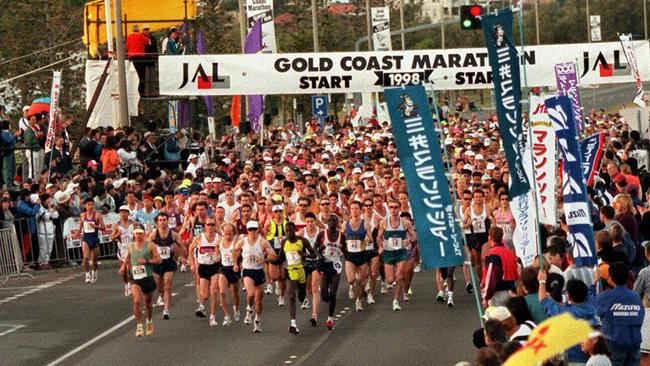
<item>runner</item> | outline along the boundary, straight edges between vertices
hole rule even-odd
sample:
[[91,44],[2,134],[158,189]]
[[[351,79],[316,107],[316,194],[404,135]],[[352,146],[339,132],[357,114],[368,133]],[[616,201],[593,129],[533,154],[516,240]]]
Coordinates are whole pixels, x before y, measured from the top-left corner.
[[[134,224],[132,220],[130,220],[129,215],[130,212],[128,206],[124,205],[119,208],[120,221],[113,227],[111,235],[111,240],[117,242],[118,247],[117,254],[118,260],[120,260],[120,264],[124,263],[130,245],[132,244],[134,236],[133,237]],[[131,296],[131,285],[129,281],[128,275],[125,271],[123,278],[125,290],[124,291],[126,297]]]
[[[179,234],[183,235],[186,231],[189,235],[189,239],[184,246],[187,249],[192,241],[203,232],[207,218],[208,204],[204,201],[200,201],[192,204],[190,217],[184,221],[184,225]],[[199,317],[205,317],[205,307],[201,299],[199,284],[199,277],[197,272],[197,268],[192,268],[191,271],[194,282],[198,307],[195,311],[195,315]],[[185,266],[184,262],[180,269],[182,273]],[[189,255],[189,250],[184,257]]]
[[149,194],[144,194],[143,199],[144,207],[140,209],[136,212],[134,217],[135,221],[144,226],[145,232],[149,233],[155,229],[156,225],[156,219],[159,212],[154,207],[153,197]]
[[[197,268],[199,279],[199,288],[202,303],[210,299],[210,309],[209,326],[212,327],[219,325],[216,319],[216,311],[217,307],[219,287],[218,274],[221,268],[221,264],[220,251],[218,245],[220,239],[215,231],[216,222],[213,217],[207,217],[204,232],[194,238],[189,248],[191,268]],[[230,318],[226,309],[224,312],[224,325],[230,325]]]
[[338,289],[342,267],[341,260],[342,250],[345,246],[345,236],[339,229],[339,219],[337,215],[331,214],[327,222],[328,224],[327,230],[319,233],[317,240],[317,247],[321,257],[318,270],[322,277],[320,286],[321,298],[324,302],[328,303],[328,318],[325,326],[331,331],[334,326],[334,314],[336,306],[336,296]]
[[371,198],[368,198],[363,201],[363,221],[370,223],[371,242],[366,243],[365,251],[368,259],[369,267],[369,278],[365,288],[367,295],[367,304],[375,304],[374,295],[375,289],[380,270],[379,269],[381,265],[379,253],[375,244],[377,240],[377,230],[381,221],[381,217],[375,213],[373,206],[373,202]]
[[[319,309],[319,300],[320,294],[319,288],[321,281],[321,277],[318,271],[318,260],[306,258],[305,269],[307,276],[307,288],[312,297],[312,316],[310,321],[313,326],[316,326]],[[316,224],[316,215],[312,212],[307,212],[305,215],[305,228],[299,232],[299,236],[304,237],[309,243],[311,247],[315,250],[318,236],[321,231]],[[300,308],[305,309],[309,309],[309,301],[307,297]]]
[[[244,324],[251,324],[253,321],[253,312],[255,315],[253,332],[257,333],[261,333],[261,319],[263,295],[263,290],[262,286],[265,281],[264,269],[265,257],[269,260],[274,261],[277,257],[274,250],[265,239],[260,236],[258,223],[255,221],[249,221],[247,225],[248,234],[238,240],[235,246],[235,258],[242,256],[243,260],[242,265],[242,275],[246,289],[247,306]],[[239,263],[234,263],[234,271],[239,273]]]
[[[100,242],[99,235],[99,231],[105,230],[105,227],[102,215],[94,210],[94,199],[90,197],[84,200],[85,212],[81,213],[79,230],[82,234],[83,267],[85,274],[85,283],[95,283],[97,280],[97,257],[99,254],[99,246]],[[89,273],[89,261],[91,269],[93,271]]]
[[399,303],[399,298],[404,287],[404,264],[408,256],[407,247],[411,241],[416,236],[411,223],[399,216],[400,206],[399,201],[389,201],[389,207],[390,215],[386,221],[382,221],[379,227],[378,236],[379,251],[382,255],[384,266],[384,270],[387,282],[390,283],[396,282],[392,306],[393,311],[401,310]]
[[178,207],[174,202],[174,193],[171,191],[167,191],[164,196],[164,206],[159,211],[168,214],[168,224],[169,228],[175,232],[179,232],[182,226],[182,219],[183,217]]
[[490,222],[491,212],[488,206],[484,202],[484,192],[480,189],[475,189],[472,193],[473,200],[472,205],[467,208],[463,214],[464,226],[472,231],[468,236],[468,246],[470,250],[471,263],[476,273],[482,273],[481,268],[481,260],[480,255],[482,245],[487,242],[487,234],[490,227]]
[[280,204],[275,204],[272,209],[273,214],[270,220],[267,221],[264,232],[266,233],[266,240],[273,245],[272,247],[276,254],[276,259],[268,263],[268,271],[270,279],[276,283],[276,292],[278,295],[278,306],[285,306],[285,300],[286,284],[284,263],[285,259],[282,252],[282,243],[286,234],[286,224],[287,222],[284,215],[284,206]]
[[[350,204],[350,218],[345,224],[346,245],[343,250],[345,255],[345,266],[347,279],[349,286],[349,296],[351,300],[356,298],[355,307],[356,311],[364,311],[361,300],[363,296],[368,270],[368,260],[365,251],[366,244],[371,242],[371,237],[370,224],[364,221],[361,217],[361,203],[355,201]],[[355,290],[355,281],[358,275],[358,282]]]
[[136,324],[136,337],[140,337],[143,335],[142,314],[141,305],[144,299],[144,307],[146,314],[146,335],[150,337],[153,333],[152,308],[152,295],[156,288],[156,283],[152,277],[153,269],[153,265],[157,265],[162,262],[155,245],[145,240],[145,233],[142,226],[138,226],[133,230],[134,242],[129,246],[127,254],[124,261],[120,267],[119,273],[123,277],[127,276],[129,272],[132,279],[131,289],[133,302],[133,313]]
[[304,302],[306,295],[306,274],[303,260],[307,252],[314,257],[316,254],[308,240],[302,237],[296,235],[296,225],[292,222],[286,223],[286,237],[282,244],[283,252],[286,258],[287,264],[289,299],[289,312],[290,318],[289,333],[298,335],[299,331],[296,321],[296,293],[297,291],[299,301]]
[[239,292],[239,286],[240,272],[234,270],[235,262],[239,262],[239,258],[235,257],[234,253],[236,238],[235,226],[232,224],[226,224],[223,228],[223,235],[220,241],[219,246],[222,264],[219,276],[219,291],[221,306],[225,314],[223,326],[229,326],[232,321],[228,311],[227,298],[227,291],[229,288],[233,302],[233,315],[236,322],[241,320]]
[[[417,236],[413,236],[406,246],[407,253],[407,257],[404,266],[403,270],[404,274],[404,288],[403,301],[408,302],[412,293],[411,286],[417,262],[416,252],[417,252],[419,247],[418,245]],[[410,222],[412,227],[415,232],[416,229],[414,223],[409,213],[405,212],[401,212],[400,217],[404,220]]]
[[164,306],[162,315],[163,319],[168,320],[171,304],[171,292],[174,273],[177,269],[176,258],[178,256],[183,255],[184,249],[181,245],[180,236],[175,232],[171,231],[168,225],[168,217],[166,213],[162,212],[156,216],[156,229],[149,234],[148,241],[154,243],[162,261],[160,264],[153,267],[154,277],[160,295],[158,299],[157,306]]

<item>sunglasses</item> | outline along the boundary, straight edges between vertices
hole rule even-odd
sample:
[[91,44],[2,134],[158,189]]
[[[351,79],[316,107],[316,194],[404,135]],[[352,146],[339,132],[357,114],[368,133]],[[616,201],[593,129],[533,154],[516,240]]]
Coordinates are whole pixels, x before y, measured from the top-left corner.
[[372,204],[364,204],[364,207],[372,207]]
[[389,206],[390,209],[399,209],[399,206]]
[[210,224],[206,224],[206,226],[216,226],[216,224],[212,223],[208,223]]
[[308,207],[308,205],[306,204],[299,204],[299,207]]
[[250,228],[246,230],[250,231],[255,231],[259,229],[257,228]]

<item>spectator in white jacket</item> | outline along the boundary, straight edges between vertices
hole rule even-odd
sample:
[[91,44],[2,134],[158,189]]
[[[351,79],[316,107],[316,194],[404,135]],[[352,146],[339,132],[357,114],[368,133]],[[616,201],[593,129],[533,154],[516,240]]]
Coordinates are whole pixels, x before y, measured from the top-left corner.
[[37,222],[37,228],[39,247],[39,254],[38,261],[40,269],[48,269],[52,267],[49,263],[54,243],[55,235],[55,226],[52,220],[54,219],[58,219],[59,215],[58,211],[56,211],[52,202],[52,198],[46,195],[43,195],[37,200],[43,202],[36,216]]

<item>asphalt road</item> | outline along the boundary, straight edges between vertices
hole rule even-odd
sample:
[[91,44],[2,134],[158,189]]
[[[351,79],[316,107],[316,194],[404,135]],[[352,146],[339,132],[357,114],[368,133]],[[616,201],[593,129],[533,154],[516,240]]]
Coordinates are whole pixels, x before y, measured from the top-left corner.
[[38,273],[35,280],[13,279],[0,286],[0,352],[2,365],[140,365],[155,364],[192,365],[359,365],[364,364],[453,365],[460,360],[472,360],[471,334],[478,324],[473,297],[463,291],[455,294],[456,306],[453,310],[432,301],[432,272],[416,274],[413,287],[414,295],[410,302],[402,304],[402,312],[391,312],[391,299],[386,295],[378,295],[376,305],[365,305],[365,312],[353,312],[354,302],[347,297],[347,284],[340,285],[336,328],[328,332],[322,323],[326,318],[326,310],[322,308],[319,326],[311,327],[308,320],[312,310],[298,310],[299,336],[288,334],[288,309],[277,305],[276,295],[265,296],[261,335],[252,333],[252,327],[236,322],[230,327],[209,328],[206,320],[194,316],[195,303],[194,288],[188,285],[191,279],[188,273],[178,273],[174,284],[171,320],[161,320],[159,308],[154,310],[155,335],[136,339],[130,308],[130,298],[123,297],[123,288],[117,276],[115,263],[105,263],[100,269],[98,283],[86,286],[77,268]]

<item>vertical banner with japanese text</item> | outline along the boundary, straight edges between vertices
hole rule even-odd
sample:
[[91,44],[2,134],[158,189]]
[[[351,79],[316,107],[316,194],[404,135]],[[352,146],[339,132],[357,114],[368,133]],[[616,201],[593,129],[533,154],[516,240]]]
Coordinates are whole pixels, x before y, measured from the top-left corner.
[[61,71],[54,71],[52,84],[50,101],[49,120],[48,128],[46,138],[45,148],[45,152],[52,151],[53,140],[56,132],[58,115],[58,106],[60,97],[61,87]]
[[420,85],[385,89],[385,99],[387,103],[399,156],[407,184],[410,202],[413,212],[423,266],[427,269],[452,267],[460,265],[464,262],[463,245],[460,228],[457,222],[439,142],[424,87]]
[[581,134],[584,130],[585,126],[584,125],[583,111],[580,93],[579,90],[579,80],[577,74],[577,68],[575,62],[568,62],[555,65],[556,82],[559,95],[564,95],[568,96],[570,100],[575,122],[577,127],[578,134]]
[[633,77],[634,77],[636,83],[637,89],[634,100],[634,103],[638,105],[643,108],[646,107],[645,99],[646,100],[638,65],[631,34],[626,35],[624,34],[619,35],[619,36],[627,61],[631,68]]
[[532,137],[530,140],[533,156],[534,174],[537,190],[536,190],[538,206],[538,218],[541,223],[551,225],[557,224],[556,211],[557,203],[556,196],[557,192],[556,181],[556,155],[555,132],[547,114],[543,96],[530,94],[530,109],[529,118],[531,125]]
[[576,126],[573,118],[572,103],[568,96],[552,97],[545,100],[547,111],[554,128],[563,161],[562,168],[562,176],[563,208],[569,231],[567,239],[572,250],[576,265],[581,266],[591,266],[596,264],[595,249],[595,241],[585,183],[579,145],[576,136]]
[[605,133],[596,133],[582,140],[580,146],[581,150],[583,174],[587,185],[587,187],[592,187],[594,182],[594,177],[599,171],[598,167],[600,166],[604,152],[605,142]]
[[371,10],[372,37],[373,47],[374,51],[391,51],[392,49],[390,30],[390,20],[389,7],[372,7]]
[[249,33],[258,19],[261,19],[262,29],[262,53],[277,53],[277,48],[274,23],[273,0],[246,0],[246,5],[247,27]]

